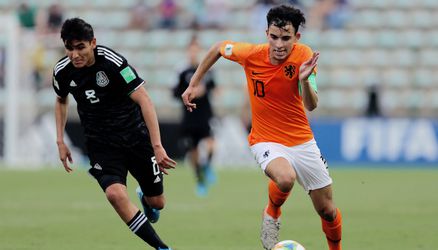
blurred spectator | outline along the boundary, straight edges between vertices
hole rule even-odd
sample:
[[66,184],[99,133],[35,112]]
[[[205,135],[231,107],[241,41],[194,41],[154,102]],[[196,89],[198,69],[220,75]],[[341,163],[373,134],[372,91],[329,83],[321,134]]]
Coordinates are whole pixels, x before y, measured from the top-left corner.
[[138,0],[136,4],[135,5],[131,7],[131,12],[130,10],[131,17],[129,27],[133,29],[145,30],[149,30],[151,28],[150,25],[150,19],[149,21],[150,12],[149,7],[146,5],[144,0]]
[[17,13],[18,17],[21,27],[23,27],[29,29],[34,29],[36,25],[36,18],[37,12],[36,8],[24,2],[18,6]]
[[0,47],[0,88],[2,88],[4,87],[5,75],[5,49]]
[[351,12],[350,6],[348,2],[348,0],[337,0],[335,5],[334,6],[334,7],[328,14],[325,18],[325,28],[332,29],[340,29],[344,28],[346,24],[350,17],[350,10]]
[[206,17],[203,24],[202,25],[204,28],[221,29],[226,25],[226,17],[228,10],[228,6],[225,0],[205,0],[205,5]]
[[374,117],[381,116],[381,111],[379,99],[379,93],[377,84],[371,84],[368,88],[368,104],[366,110],[365,115],[369,117]]
[[35,47],[30,55],[32,70],[32,74],[34,82],[35,89],[38,90],[48,86],[44,86],[44,83],[46,83],[50,82],[50,78],[46,79],[45,74],[47,70],[44,63],[45,53],[45,49],[41,43],[37,43],[36,42]]
[[227,1],[221,0],[193,0],[189,6],[186,9],[189,15],[191,16],[190,21],[190,28],[195,30],[206,29],[221,29],[226,26],[227,16],[227,12],[229,11],[229,7]]
[[171,29],[176,28],[176,22],[178,10],[178,8],[174,0],[161,0],[160,5],[159,3],[160,23],[160,27],[163,28],[167,28]]
[[266,16],[269,10],[276,4],[275,1],[271,0],[257,0],[256,4],[254,6],[251,11],[251,16],[252,22],[251,20],[252,25],[250,26],[256,31],[264,32],[267,28],[266,23]]
[[[304,8],[303,3],[302,5],[301,1],[297,0],[287,0],[286,2],[290,5],[296,6],[295,7],[300,9],[303,10]],[[283,2],[281,1],[276,1],[279,2]]]
[[54,3],[49,6],[47,14],[47,29],[48,33],[59,33],[63,20],[64,16],[64,12],[62,7],[59,3]]
[[204,0],[193,0],[190,4],[186,9],[190,16],[190,23],[191,23],[189,27],[192,29],[197,30],[201,29],[201,25],[204,23],[205,15],[205,4]]
[[322,29],[320,30],[331,29],[339,29],[343,28],[350,17],[350,6],[347,0],[317,0],[311,8],[309,12],[308,24],[309,28]]

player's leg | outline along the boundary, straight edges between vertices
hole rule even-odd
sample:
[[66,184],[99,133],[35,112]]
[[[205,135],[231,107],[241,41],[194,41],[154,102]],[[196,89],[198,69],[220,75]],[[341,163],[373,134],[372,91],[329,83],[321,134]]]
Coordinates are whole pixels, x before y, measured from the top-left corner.
[[193,168],[195,174],[196,180],[198,184],[205,184],[205,178],[204,174],[202,170],[202,167],[199,160],[199,151],[196,143],[196,146],[192,146],[194,147],[190,149],[189,154],[189,158],[191,165]]
[[141,203],[144,212],[151,223],[155,223],[159,220],[160,214],[160,210],[164,208],[165,203],[165,199],[164,195],[152,196],[151,197],[145,196],[140,186],[136,187],[136,192],[137,196]]
[[151,246],[157,249],[169,249],[167,245],[162,242],[162,241],[153,228],[150,224],[147,218],[130,200],[125,185],[118,183],[114,183],[116,184],[112,184],[105,189],[105,193],[108,200],[115,210],[119,215],[123,221],[127,224],[130,230],[142,239]]
[[196,192],[198,196],[203,197],[207,195],[208,191],[206,183],[205,174],[203,170],[202,166],[199,160],[199,151],[197,147],[196,147],[189,149],[189,156],[190,164],[192,167],[195,174],[196,184]]
[[92,168],[89,169],[89,173],[95,178],[104,192],[108,200],[122,219],[134,233],[150,245],[157,249],[170,249],[161,240],[156,233],[143,213],[129,200],[126,188],[126,179],[128,171],[125,163],[126,156],[124,151],[119,148],[115,148],[107,144],[93,143],[89,141],[87,144],[90,160]]
[[130,154],[126,164],[129,166],[129,171],[139,184],[139,187],[136,188],[136,192],[138,197],[141,202],[144,212],[151,223],[154,223],[158,221],[160,214],[160,210],[164,208],[165,204],[165,197],[163,193],[164,190],[163,185],[163,174],[160,170],[150,145],[138,145],[130,149]]
[[214,153],[215,147],[215,142],[214,137],[210,134],[204,138],[205,143],[206,147],[206,157],[202,165],[203,170],[204,170],[206,182],[210,185],[216,183],[217,179],[217,178],[212,166],[212,158]]
[[315,209],[321,218],[323,232],[325,233],[330,250],[341,250],[342,226],[342,216],[340,211],[335,205],[332,198],[332,189],[331,185],[330,185],[323,188],[311,191],[310,194]]
[[206,180],[205,169],[203,165],[200,160],[200,152],[198,147],[200,142],[202,139],[202,133],[199,132],[201,128],[193,127],[190,133],[190,138],[192,143],[191,145],[190,154],[190,158],[191,164],[194,169],[195,174],[197,183],[196,190],[197,195],[201,197],[203,197],[207,195],[208,191],[207,181]]
[[265,173],[270,179],[268,186],[268,191],[269,197],[266,212],[275,219],[279,218],[281,214],[281,207],[288,197],[293,186],[296,178],[296,174],[289,161],[282,157],[280,157],[271,161],[267,166],[265,170]]
[[[113,207],[124,222],[128,222],[135,214],[139,210],[129,199],[125,185],[119,183],[115,183],[108,186],[105,190],[105,194],[107,199]],[[104,176],[101,178],[112,178],[109,176]]]
[[270,249],[278,242],[280,223],[281,207],[288,197],[295,180],[296,174],[289,161],[285,158],[287,155],[281,145],[273,143],[259,143],[252,146],[251,150],[262,169],[270,179],[268,188],[269,192],[268,204],[263,212],[263,218],[261,230],[261,236],[262,244],[265,249]]
[[297,174],[297,179],[306,191],[308,191],[315,209],[320,216],[322,221],[323,230],[326,235],[329,244],[330,250],[337,250],[341,249],[341,227],[342,221],[340,213],[336,208],[333,202],[332,195],[332,180],[329,174],[327,162],[322,156],[314,139],[304,144],[298,146],[294,148],[294,156],[295,167]]
[[[130,230],[150,245],[156,249],[169,249],[166,244],[164,244],[150,224],[146,217],[129,199],[126,188],[126,176],[122,177],[115,175],[106,175],[99,171],[90,171],[90,174],[96,178],[99,184],[104,191],[108,200],[120,217],[128,226]],[[101,168],[105,169],[105,164],[102,163],[103,167]],[[90,170],[95,170],[94,168]]]
[[[131,174],[137,181],[139,185],[137,189],[140,200],[144,210],[144,214],[140,212],[139,217],[140,219],[143,215],[147,220],[147,224],[153,229],[149,222],[155,223],[159,219],[160,211],[165,205],[165,200],[163,182],[163,173],[161,172],[154,155],[153,150],[149,144],[144,144],[142,145],[137,145],[129,149],[129,154],[126,159],[126,163]],[[166,245],[160,240],[162,244],[159,249],[168,249]],[[135,220],[131,223],[138,223]],[[159,238],[157,234],[155,233],[156,237]]]
[[287,199],[293,186],[295,178],[295,173],[289,162],[282,156],[271,161],[267,166],[265,170],[266,175],[270,177],[268,188],[268,203],[264,211],[261,234],[262,243],[265,249],[271,249],[279,240],[280,219],[281,211],[281,207]]
[[209,136],[204,138],[205,142],[206,140],[207,152],[207,160],[209,164],[211,161],[214,153],[215,147],[215,141],[213,136],[209,135]]

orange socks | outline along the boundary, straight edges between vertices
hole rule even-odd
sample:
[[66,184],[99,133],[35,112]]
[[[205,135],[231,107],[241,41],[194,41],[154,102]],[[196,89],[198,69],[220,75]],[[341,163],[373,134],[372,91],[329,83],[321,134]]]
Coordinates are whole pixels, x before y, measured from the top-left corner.
[[336,217],[334,221],[330,222],[327,221],[322,218],[321,217],[322,224],[322,228],[326,236],[329,247],[329,250],[341,250],[341,246],[342,224],[342,218],[340,210],[337,207],[336,212]]
[[288,197],[290,193],[291,192],[282,192],[272,180],[270,180],[268,186],[269,194],[269,198],[268,205],[266,209],[267,214],[274,218],[274,219],[278,219],[280,217],[281,213],[281,207]]

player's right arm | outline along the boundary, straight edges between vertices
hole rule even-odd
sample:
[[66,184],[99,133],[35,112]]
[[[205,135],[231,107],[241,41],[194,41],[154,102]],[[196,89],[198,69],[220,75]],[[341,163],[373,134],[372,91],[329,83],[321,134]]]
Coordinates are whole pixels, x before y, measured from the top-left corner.
[[62,97],[57,96],[55,103],[55,113],[56,129],[56,133],[57,137],[56,142],[58,147],[59,155],[61,161],[64,167],[67,172],[71,172],[72,170],[68,164],[67,160],[71,163],[73,162],[70,150],[64,141],[64,134],[67,118],[68,96]]
[[191,101],[196,97],[196,89],[202,79],[207,72],[217,61],[221,56],[220,50],[222,42],[218,42],[211,47],[205,56],[201,61],[197,69],[192,77],[189,85],[182,95],[182,100],[188,111],[192,112],[196,108],[196,104]]
[[59,156],[62,163],[64,167],[67,172],[71,172],[73,168],[70,168],[69,163],[73,163],[71,153],[69,147],[65,144],[64,139],[64,133],[67,120],[68,96],[69,93],[62,83],[60,73],[66,66],[69,62],[68,58],[66,57],[59,61],[55,66],[53,74],[53,80],[52,82],[53,88],[56,94],[55,105],[54,109],[55,109],[56,136],[56,141],[58,148]]

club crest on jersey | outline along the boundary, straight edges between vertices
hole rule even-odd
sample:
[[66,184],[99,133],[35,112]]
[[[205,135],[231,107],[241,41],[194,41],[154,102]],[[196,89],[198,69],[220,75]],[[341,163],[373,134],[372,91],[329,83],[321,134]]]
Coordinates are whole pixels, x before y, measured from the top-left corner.
[[295,67],[294,65],[288,65],[284,67],[284,72],[286,77],[292,78],[295,73],[296,68]]
[[107,86],[109,82],[109,80],[105,73],[103,72],[105,71],[99,71],[98,73],[97,71],[96,78],[96,82],[98,86],[103,87]]

